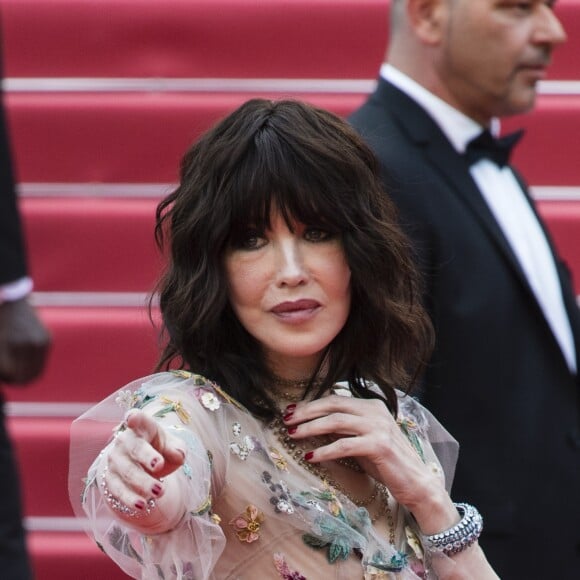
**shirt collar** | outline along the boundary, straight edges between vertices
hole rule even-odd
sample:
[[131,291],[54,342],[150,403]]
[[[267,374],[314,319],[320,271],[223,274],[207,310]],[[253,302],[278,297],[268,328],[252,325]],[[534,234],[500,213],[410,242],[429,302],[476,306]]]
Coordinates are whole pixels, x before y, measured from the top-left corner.
[[[432,117],[458,153],[465,153],[467,143],[482,132],[482,126],[429,91],[411,78],[388,63],[383,63],[380,70],[380,76],[402,91],[418,103]],[[499,134],[499,120],[494,118],[491,123],[490,130],[494,136]]]

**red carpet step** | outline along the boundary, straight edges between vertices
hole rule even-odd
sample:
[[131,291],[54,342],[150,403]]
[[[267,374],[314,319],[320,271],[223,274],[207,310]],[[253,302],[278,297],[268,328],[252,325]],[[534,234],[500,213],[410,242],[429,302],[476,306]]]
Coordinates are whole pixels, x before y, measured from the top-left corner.
[[[375,78],[383,56],[387,33],[387,0],[263,0],[256,2],[244,0],[14,0],[3,0],[3,19],[6,30],[4,42],[7,59],[6,75],[13,77],[116,77],[345,78]],[[569,31],[569,41],[557,52],[551,76],[558,79],[577,79],[580,36],[573,33],[580,28],[580,0],[560,0],[554,8]]]
[[[177,181],[180,158],[193,141],[219,119],[253,96],[284,96],[279,94],[221,93],[86,93],[10,94],[7,100],[19,182],[114,183],[173,183]],[[580,131],[580,94],[564,96],[545,95],[539,98],[537,107],[533,114],[511,119],[504,123],[506,130],[523,127],[527,129],[527,134],[516,150],[515,161],[532,185],[580,185],[576,158],[569,152],[577,150]],[[365,96],[361,94],[298,94],[291,95],[345,116],[360,104]]]

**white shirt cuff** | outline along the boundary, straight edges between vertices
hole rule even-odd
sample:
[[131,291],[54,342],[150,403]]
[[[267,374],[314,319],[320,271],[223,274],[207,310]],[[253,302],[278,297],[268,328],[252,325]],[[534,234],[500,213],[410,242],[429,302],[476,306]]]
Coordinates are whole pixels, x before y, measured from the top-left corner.
[[4,285],[0,285],[0,304],[5,302],[16,301],[26,297],[32,291],[33,285],[32,279],[28,277],[25,277],[15,281]]

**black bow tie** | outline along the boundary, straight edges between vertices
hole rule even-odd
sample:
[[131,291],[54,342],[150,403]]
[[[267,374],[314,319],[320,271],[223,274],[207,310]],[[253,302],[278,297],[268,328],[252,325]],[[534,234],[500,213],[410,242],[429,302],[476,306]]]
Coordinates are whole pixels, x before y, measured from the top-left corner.
[[496,163],[499,167],[503,167],[508,164],[510,155],[513,148],[524,134],[524,130],[519,130],[500,138],[493,137],[490,132],[486,129],[467,144],[465,155],[471,164],[475,164],[481,159],[486,158]]

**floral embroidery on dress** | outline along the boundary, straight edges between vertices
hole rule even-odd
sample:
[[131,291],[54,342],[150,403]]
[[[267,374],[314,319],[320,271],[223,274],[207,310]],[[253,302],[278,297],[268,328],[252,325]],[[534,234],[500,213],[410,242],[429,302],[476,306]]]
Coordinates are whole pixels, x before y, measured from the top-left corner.
[[267,471],[262,472],[262,480],[269,488],[273,494],[270,498],[270,502],[274,507],[275,513],[280,513],[293,514],[298,504],[297,502],[293,500],[288,487],[286,483],[281,479],[277,484],[272,479],[272,475]]
[[[321,490],[315,490],[311,492],[303,492],[296,497],[300,497],[300,507],[307,509],[312,506],[320,510],[320,504],[325,503],[329,513],[322,512],[315,518],[312,532],[304,534],[302,538],[305,544],[316,549],[327,549],[327,561],[332,564],[339,560],[347,560],[354,552],[359,553],[366,544],[372,528],[372,524],[368,511],[363,507],[358,507],[354,509],[345,509],[332,488],[326,487]],[[372,575],[384,572],[398,572],[404,569],[408,564],[407,554],[397,551],[389,558],[378,550],[367,564],[365,573],[370,574],[364,578],[390,578],[390,576]]]
[[136,560],[141,564],[144,562],[129,540],[129,535],[118,526],[114,526],[108,535],[108,538],[112,547],[113,547],[118,551]]
[[194,380],[200,376],[198,375],[194,375],[191,372],[179,369],[180,370],[175,370],[169,371],[176,377],[188,379],[194,376]]
[[[247,459],[249,455],[257,446],[257,441],[253,437],[246,435],[239,441],[232,441],[229,445],[230,451],[243,461]],[[240,422],[235,422],[232,426],[232,431],[235,437],[241,437],[242,430]],[[261,446],[257,447],[261,449]]]
[[407,555],[400,552],[395,553],[388,559],[381,551],[377,551],[373,555],[371,559],[366,565],[364,571],[364,580],[373,580],[394,579],[397,577],[395,573],[400,572],[408,566],[408,559]]
[[[177,568],[174,564],[170,567],[173,577],[178,577],[183,580],[195,580],[195,576],[193,568],[191,562],[181,562],[182,566],[181,571],[178,572]],[[161,575],[160,578],[164,578]]]
[[425,456],[421,441],[417,434],[419,428],[416,422],[411,419],[407,417],[401,417],[397,419],[397,423],[402,431],[408,439],[420,457],[423,462],[425,462]]
[[183,424],[189,424],[191,417],[188,411],[184,407],[181,401],[176,401],[167,397],[163,396],[160,400],[164,403],[164,407],[155,412],[153,416],[161,418],[172,412],[175,413]]
[[211,411],[215,411],[219,409],[221,405],[219,398],[212,392],[204,389],[200,389],[201,393],[200,394],[199,399],[203,407]]
[[327,549],[327,560],[332,564],[339,560],[347,560],[352,553],[354,545],[362,545],[364,536],[359,533],[361,529],[367,529],[371,524],[367,509],[359,508],[352,514],[355,518],[349,518],[331,487],[311,492],[303,492],[299,495],[305,500],[315,498],[326,503],[331,515],[322,512],[314,521],[318,533],[309,533],[303,534],[302,538],[305,544],[316,549]]
[[279,574],[282,580],[307,580],[307,578],[298,572],[290,569],[283,554],[281,553],[275,553],[273,557],[274,557],[274,563],[275,567]]
[[117,396],[114,402],[122,408],[129,410],[128,409],[132,408],[136,400],[134,393],[131,390],[127,389],[119,391]]
[[241,514],[232,519],[229,523],[234,529],[239,540],[247,543],[251,543],[259,539],[260,535],[261,526],[264,520],[264,515],[255,505],[248,505],[244,513]]
[[120,391],[114,401],[122,408],[128,410],[134,408],[140,409],[142,408],[157,398],[157,396],[144,393],[142,388],[141,388],[133,392],[131,390],[127,389]]
[[288,472],[288,462],[278,449],[270,446],[268,450],[270,457],[274,463],[277,469]]

